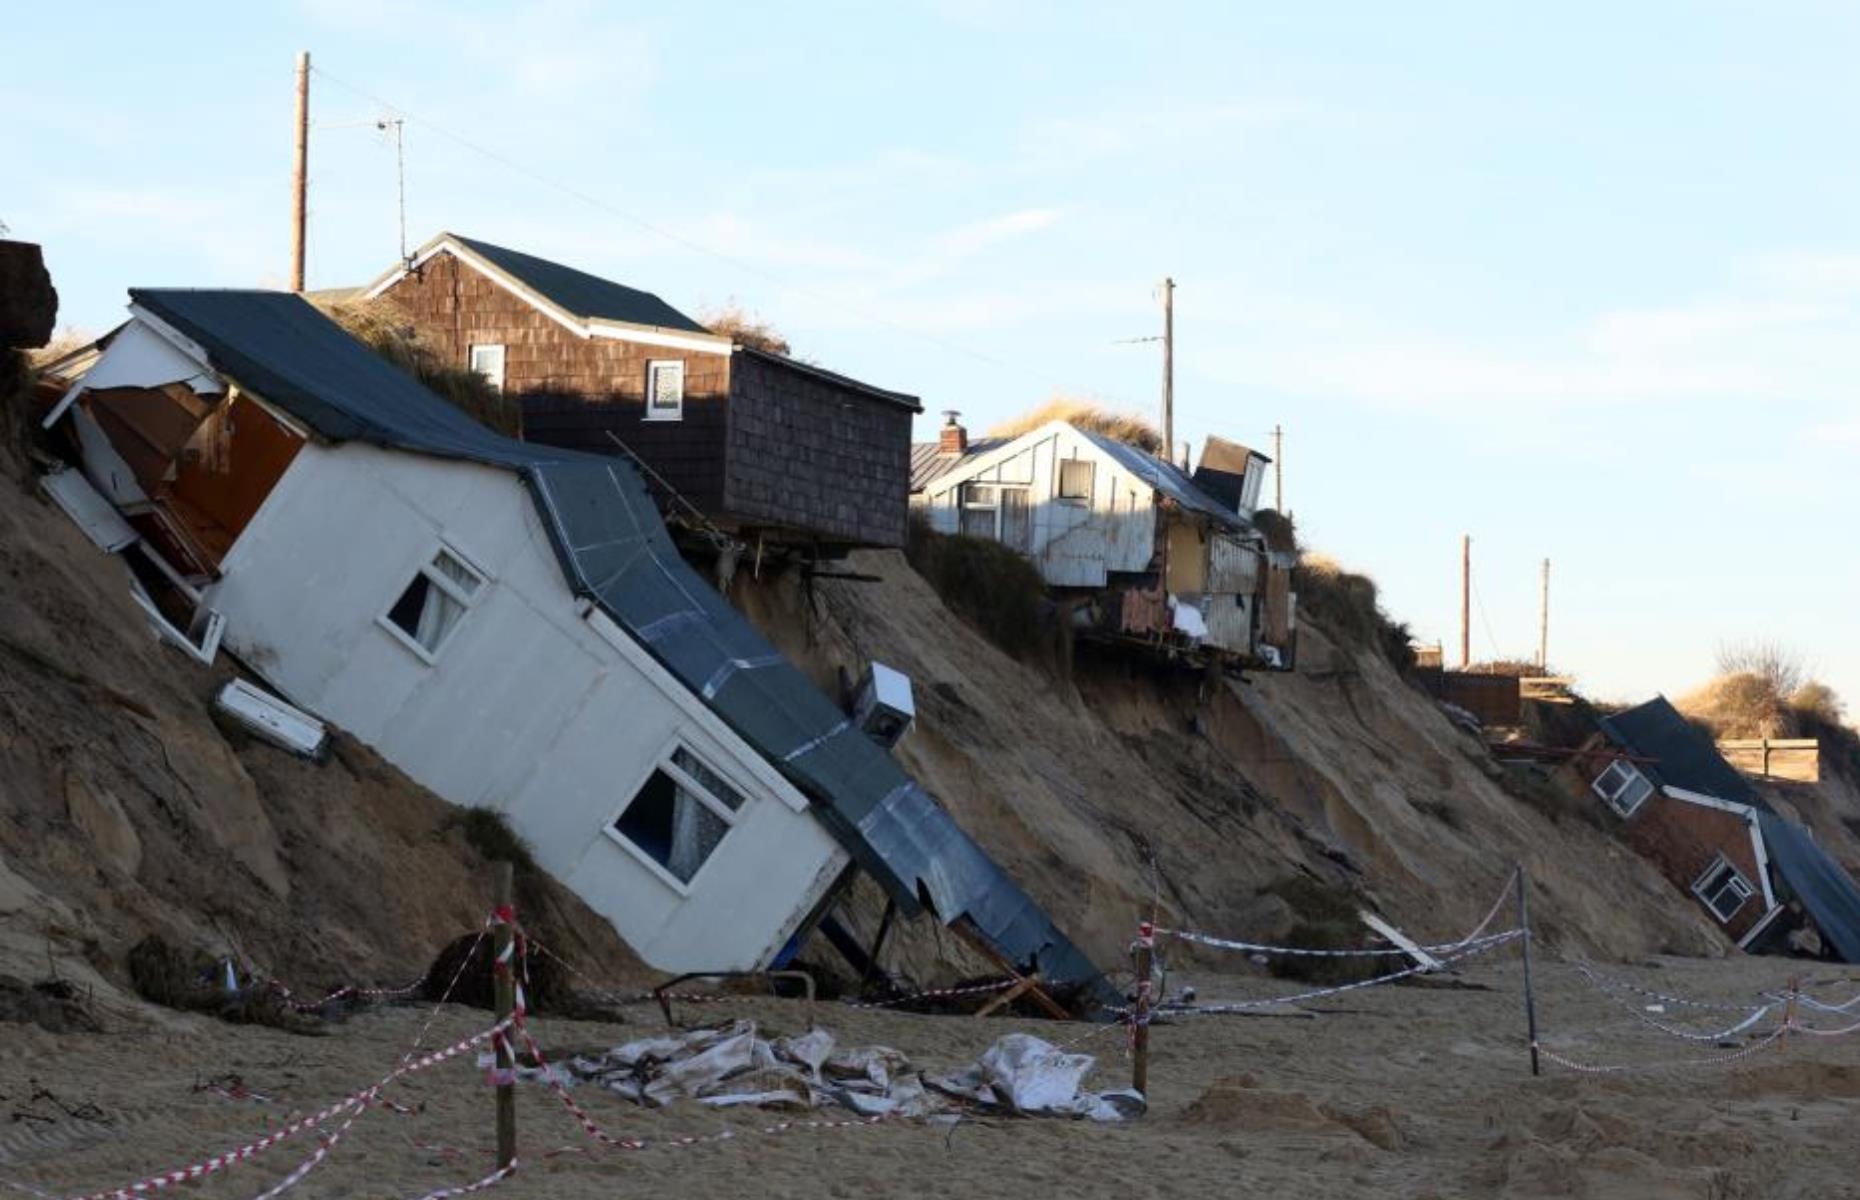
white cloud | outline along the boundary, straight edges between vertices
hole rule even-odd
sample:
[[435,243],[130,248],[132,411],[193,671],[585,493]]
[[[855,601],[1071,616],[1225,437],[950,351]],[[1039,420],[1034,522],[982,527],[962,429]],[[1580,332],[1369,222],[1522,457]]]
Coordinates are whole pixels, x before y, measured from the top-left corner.
[[1049,208],[1034,208],[1009,213],[953,228],[936,237],[931,244],[932,252],[940,258],[967,258],[999,243],[1050,228],[1059,218],[1059,211]]

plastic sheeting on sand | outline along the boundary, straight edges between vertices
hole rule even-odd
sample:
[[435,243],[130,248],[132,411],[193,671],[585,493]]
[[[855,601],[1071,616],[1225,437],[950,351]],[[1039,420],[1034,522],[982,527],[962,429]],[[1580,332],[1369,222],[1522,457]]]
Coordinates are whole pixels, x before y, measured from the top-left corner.
[[832,1032],[818,1027],[798,1036],[763,1037],[753,1021],[742,1020],[709,1028],[637,1039],[601,1054],[576,1056],[568,1065],[574,1076],[641,1105],[660,1107],[686,1100],[714,1107],[750,1106],[795,1109],[840,1106],[864,1116],[922,1117],[957,1108],[976,1107],[1007,1114],[1082,1117],[1098,1120],[1123,1120],[1143,1113],[1142,1095],[1126,1091],[1091,1093],[1080,1090],[1095,1061],[1090,1055],[1068,1054],[1031,1035],[1011,1034],[999,1038],[975,1063],[956,1075],[926,1078],[901,1052],[885,1046],[841,1047]]

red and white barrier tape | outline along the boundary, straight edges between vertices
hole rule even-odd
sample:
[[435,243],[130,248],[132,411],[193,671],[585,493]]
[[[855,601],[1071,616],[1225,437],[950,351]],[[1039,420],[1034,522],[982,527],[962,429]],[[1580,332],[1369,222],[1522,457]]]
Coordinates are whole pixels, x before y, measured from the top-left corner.
[[1760,1040],[1738,1051],[1724,1055],[1662,1060],[1646,1063],[1616,1064],[1592,1064],[1569,1059],[1538,1044],[1534,1047],[1543,1058],[1578,1073],[1602,1075],[1681,1068],[1724,1066],[1749,1058],[1778,1043],[1790,1026],[1780,1026]]
[[353,1109],[358,1111],[372,1103],[375,1093],[392,1081],[429,1068],[477,1046],[508,1028],[511,1022],[507,1021],[412,1061],[404,1061],[374,1085],[360,1090],[315,1113],[288,1124],[250,1143],[179,1168],[159,1173],[120,1187],[87,1194],[80,1200],[129,1200],[181,1184],[197,1180],[248,1160],[293,1136]]
[[[1276,945],[1224,938],[1198,932],[1160,927],[1155,927],[1153,933],[1212,947],[1277,957],[1318,957],[1335,958],[1404,956],[1410,952],[1399,947],[1377,948],[1329,949]],[[1465,936],[1453,942],[1417,947],[1430,955],[1450,954],[1490,940],[1482,936],[1498,915],[1511,892],[1514,872],[1483,919]]]
[[1437,964],[1417,964],[1401,971],[1338,986],[1284,996],[1212,1004],[1174,1005],[1157,1010],[1160,1014],[1172,1017],[1187,1017],[1241,1012],[1321,998],[1390,983],[1471,958],[1526,935],[1523,930],[1513,930],[1500,934],[1492,935],[1458,953],[1441,957]]
[[1697,1032],[1683,1029],[1663,1022],[1649,1015],[1642,1006],[1617,994],[1618,988],[1610,981],[1598,975],[1582,964],[1574,964],[1575,969],[1597,992],[1622,1008],[1641,1022],[1667,1035],[1678,1039],[1697,1042],[1719,1042],[1743,1033],[1757,1024],[1777,1006],[1773,1002],[1744,1010],[1747,1014],[1744,1019],[1725,1029],[1713,1032]]
[[316,1001],[302,1001],[295,999],[293,992],[279,980],[272,979],[268,985],[296,1012],[316,1012],[340,1000],[353,998],[374,1002],[406,998],[417,994],[425,985],[427,977],[423,975],[418,981],[400,988],[366,988],[350,985],[339,988]]
[[1015,977],[987,983],[942,989],[929,989],[902,996],[880,1001],[842,1001],[842,1007],[858,1009],[871,1009],[892,1007],[923,1000],[952,998],[1003,991],[1013,987],[1023,981]]
[[476,1181],[465,1185],[458,1185],[427,1192],[416,1200],[451,1200],[449,1198],[470,1195],[488,1189],[506,1180],[518,1170],[520,1160],[513,1158],[509,1163]]

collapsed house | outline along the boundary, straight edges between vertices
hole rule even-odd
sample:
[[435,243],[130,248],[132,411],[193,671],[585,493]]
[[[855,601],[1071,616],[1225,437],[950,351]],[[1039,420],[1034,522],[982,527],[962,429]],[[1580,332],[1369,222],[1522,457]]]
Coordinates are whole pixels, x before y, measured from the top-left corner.
[[1105,987],[1087,958],[855,721],[824,697],[679,557],[647,491],[627,462],[506,439],[477,424],[352,338],[299,296],[263,291],[131,290],[130,316],[46,417],[82,468],[51,477],[60,501],[106,549],[125,551],[140,599],[164,637],[206,662],[221,648],[295,705],[343,727],[448,802],[502,812],[545,868],[605,916],[648,964],[667,970],[760,969],[785,962],[862,869],[907,917],[925,910],[1000,959],[1053,981]]
[[823,553],[854,545],[897,547],[905,542],[911,425],[921,406],[914,397],[879,388],[713,333],[657,296],[525,253],[444,232],[362,290],[362,299],[389,301],[437,336],[453,363],[476,371],[520,403],[525,441],[626,457],[643,469],[665,516],[679,523],[696,513],[745,542],[800,546]]
[[1295,659],[1296,597],[1292,587],[1293,554],[1272,550],[1252,518],[1267,458],[1234,443],[1210,437],[1201,468],[1192,478],[1175,465],[1115,438],[1060,419],[1011,438],[969,439],[952,412],[937,441],[913,448],[911,500],[937,532],[991,539],[1027,556],[1066,606],[1081,637],[1202,652],[1242,665],[1290,669]]
[[1737,945],[1753,952],[1796,953],[1860,963],[1860,887],[1806,828],[1776,812],[1758,791],[1720,755],[1713,741],[1661,697],[1599,720],[1599,729],[1557,773],[1566,791],[1599,800],[1619,823],[1622,837],[1678,887],[1690,894]]

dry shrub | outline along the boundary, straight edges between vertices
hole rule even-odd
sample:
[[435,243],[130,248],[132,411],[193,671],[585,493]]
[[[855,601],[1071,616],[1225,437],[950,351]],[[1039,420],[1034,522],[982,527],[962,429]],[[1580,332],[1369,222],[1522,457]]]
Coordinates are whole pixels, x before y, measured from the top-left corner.
[[146,1000],[165,1007],[207,1013],[234,1024],[259,1024],[296,1033],[326,1033],[320,1022],[296,1013],[279,993],[265,982],[241,979],[231,991],[225,987],[224,962],[202,952],[180,950],[153,933],[132,948],[127,957],[128,973],[137,992]]
[[1047,402],[996,425],[987,432],[989,437],[1014,437],[1056,420],[1066,421],[1080,428],[1103,435],[1153,453],[1163,450],[1161,434],[1148,419],[1133,413],[1117,411],[1088,400],[1063,396],[1056,396]]
[[74,351],[89,345],[98,339],[89,331],[66,325],[57,331],[45,346],[27,352],[30,363],[36,367],[52,362]]
[[1719,676],[1753,675],[1763,680],[1779,697],[1792,695],[1810,680],[1800,657],[1777,642],[1755,639],[1719,645],[1716,657]]
[[700,310],[698,321],[714,334],[729,337],[738,344],[768,353],[786,357],[792,353],[790,343],[770,324],[744,307],[733,297],[719,307]]
[[930,584],[945,604],[1002,650],[1018,658],[1027,658],[1046,646],[1048,605],[1043,578],[1027,558],[991,539],[943,534],[933,530],[921,512],[912,512],[906,551],[907,562]]
[[480,374],[451,363],[440,347],[439,337],[392,301],[378,299],[373,301],[342,301],[318,304],[322,311],[352,335],[457,408],[488,428],[512,438],[521,432],[521,406],[517,400],[494,387]]
[[1299,549],[1294,518],[1289,514],[1284,514],[1272,509],[1259,509],[1254,512],[1253,523],[1264,537],[1269,549],[1280,552],[1296,553]]
[[1414,667],[1415,655],[1411,633],[1406,624],[1392,620],[1380,606],[1377,586],[1371,578],[1344,570],[1335,560],[1318,554],[1303,557],[1293,577],[1300,619],[1309,618],[1346,645],[1378,653],[1403,674]]
[[1773,647],[1735,659],[1754,668],[1720,676],[1679,700],[1677,707],[1716,738],[1813,738],[1819,742],[1822,769],[1860,785],[1860,732],[1845,723],[1846,703],[1826,684],[1808,677],[1790,658],[1778,656]]
[[[1285,936],[1288,945],[1311,949],[1338,950],[1367,948],[1367,933],[1359,915],[1360,899],[1348,888],[1324,883],[1305,874],[1283,878],[1259,889],[1258,894],[1275,896],[1284,901],[1298,919]],[[1390,959],[1368,956],[1335,957],[1286,955],[1269,957],[1268,968],[1273,975],[1326,986],[1362,980],[1381,973]]]

